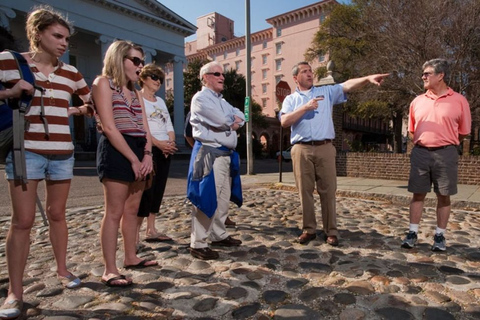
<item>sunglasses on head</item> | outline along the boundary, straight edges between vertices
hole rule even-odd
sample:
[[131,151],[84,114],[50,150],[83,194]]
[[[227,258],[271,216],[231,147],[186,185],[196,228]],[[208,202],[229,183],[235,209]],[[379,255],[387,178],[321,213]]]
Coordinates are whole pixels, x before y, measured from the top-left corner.
[[149,74],[148,77],[149,77],[154,81],[158,81],[160,79],[157,75],[151,74]]
[[213,76],[218,77],[222,76],[225,77],[225,74],[224,73],[216,72],[211,72],[206,74],[211,75],[215,75]]
[[145,60],[141,59],[137,57],[124,57],[129,60],[137,67],[141,64],[144,66],[145,64]]

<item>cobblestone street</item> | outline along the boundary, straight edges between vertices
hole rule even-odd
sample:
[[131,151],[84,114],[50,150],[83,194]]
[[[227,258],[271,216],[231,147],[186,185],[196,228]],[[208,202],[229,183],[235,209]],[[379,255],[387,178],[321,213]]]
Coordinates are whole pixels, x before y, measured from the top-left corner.
[[[193,258],[188,251],[190,235],[190,205],[184,203],[184,197],[166,197],[156,226],[175,240],[170,243],[145,243],[140,254],[141,258],[157,259],[160,266],[133,271],[120,269],[124,273],[132,276],[135,284],[127,289],[108,288],[99,281],[103,271],[99,235],[100,222],[103,215],[103,207],[74,208],[69,210],[67,219],[70,230],[68,262],[70,270],[82,278],[83,285],[77,290],[64,289],[56,279],[52,252],[47,230],[39,218],[32,234],[32,243],[25,279],[25,319],[308,319],[480,319],[480,214],[476,212],[454,209],[446,235],[447,253],[435,253],[430,250],[435,224],[434,208],[427,208],[420,229],[418,246],[410,250],[399,248],[408,226],[408,208],[381,201],[341,197],[337,199],[338,223],[340,231],[340,246],[332,247],[324,243],[320,228],[315,239],[305,246],[297,243],[301,218],[297,193],[258,187],[244,191],[245,204],[242,208],[231,207],[232,220],[237,221],[237,229],[230,229],[231,235],[242,240],[243,244],[236,248],[214,248],[220,252],[220,260],[204,261]],[[2,217],[0,223],[2,229],[0,243],[0,299],[6,296],[8,279],[5,262],[5,239],[10,217]],[[120,250],[118,264],[122,266],[123,258]],[[321,229],[321,219],[318,214],[317,220]]]

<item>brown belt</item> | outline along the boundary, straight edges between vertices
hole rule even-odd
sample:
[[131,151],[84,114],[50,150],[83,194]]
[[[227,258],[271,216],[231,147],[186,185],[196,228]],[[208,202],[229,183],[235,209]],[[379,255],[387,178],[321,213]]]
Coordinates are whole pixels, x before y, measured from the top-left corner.
[[456,146],[454,145],[448,145],[436,147],[428,147],[420,145],[417,144],[416,146],[420,148],[427,149],[429,151],[435,151],[439,150],[444,149],[451,146]]
[[324,139],[326,140],[309,141],[305,142],[303,141],[297,142],[298,144],[309,145],[317,145],[315,146],[327,144],[332,142],[332,140],[330,139]]

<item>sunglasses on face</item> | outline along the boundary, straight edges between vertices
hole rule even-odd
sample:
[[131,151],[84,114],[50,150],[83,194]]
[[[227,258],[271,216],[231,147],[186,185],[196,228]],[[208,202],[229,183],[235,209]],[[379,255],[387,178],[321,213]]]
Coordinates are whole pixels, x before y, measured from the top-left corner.
[[153,74],[149,74],[148,77],[149,77],[154,81],[158,81],[160,78],[157,76]]
[[215,75],[213,76],[218,77],[222,76],[225,77],[225,74],[224,73],[216,72],[213,72],[209,73],[205,73],[209,75]]
[[141,59],[137,57],[124,57],[129,60],[137,67],[138,67],[141,63],[143,67],[145,64],[145,60]]
[[422,74],[422,78],[424,77],[428,77],[427,78],[431,75],[435,73],[433,72],[425,72],[423,73]]

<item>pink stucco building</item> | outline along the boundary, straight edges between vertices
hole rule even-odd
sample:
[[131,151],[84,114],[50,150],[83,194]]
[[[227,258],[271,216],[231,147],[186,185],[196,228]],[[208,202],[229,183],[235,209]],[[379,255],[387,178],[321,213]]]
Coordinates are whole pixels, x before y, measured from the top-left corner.
[[[279,80],[287,81],[293,91],[295,87],[291,73],[291,69],[295,63],[305,60],[304,55],[313,38],[332,6],[338,3],[333,0],[325,0],[317,3],[275,16],[266,20],[273,27],[251,33],[251,72],[252,98],[263,107],[264,114],[269,117],[275,117],[275,112],[279,106],[275,93],[275,87]],[[236,69],[239,74],[246,74],[246,60],[245,37],[234,37],[234,21],[215,12],[197,18],[197,25],[196,40],[185,43],[185,52],[187,63],[196,59],[214,60],[222,64],[225,70]],[[173,76],[167,64],[166,91],[173,89]],[[326,64],[326,57],[319,57],[311,64],[314,68],[320,64]]]
[[[261,142],[267,154],[272,155],[279,149],[280,134],[284,148],[290,145],[289,129],[280,131],[279,122],[276,118],[276,112],[282,107],[276,96],[276,85],[280,80],[287,81],[292,91],[296,88],[291,71],[294,64],[305,60],[304,56],[307,50],[311,46],[314,36],[333,7],[339,4],[334,0],[325,0],[272,17],[266,20],[272,27],[251,33],[251,90],[253,100],[262,106],[264,114],[269,122],[269,127],[265,129],[256,127],[253,123],[252,135]],[[246,74],[246,60],[245,37],[234,37],[234,21],[214,12],[197,18],[196,40],[185,43],[185,54],[187,63],[198,59],[203,60],[215,60],[224,66],[225,71],[234,69],[241,74]],[[354,141],[361,141],[362,137],[366,137],[382,150],[386,150],[388,146],[389,125],[381,121],[351,117],[343,113],[343,108],[336,107],[333,114],[336,136],[334,143],[338,150],[350,150]],[[166,64],[166,91],[173,90],[173,79],[172,66]],[[314,69],[320,66],[326,66],[328,59],[328,55],[318,57],[310,63]],[[320,85],[330,83],[334,78],[324,79],[313,85]]]

